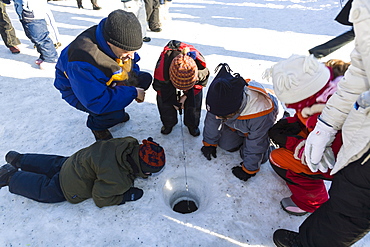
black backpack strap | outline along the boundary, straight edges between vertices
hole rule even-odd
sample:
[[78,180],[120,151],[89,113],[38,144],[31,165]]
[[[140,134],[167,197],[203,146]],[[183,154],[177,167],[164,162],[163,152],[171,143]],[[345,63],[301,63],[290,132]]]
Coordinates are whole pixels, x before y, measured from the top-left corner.
[[233,72],[227,63],[220,63],[215,69],[215,73],[217,73],[216,78],[215,76],[214,80],[217,78],[222,78],[228,81],[241,80],[245,81],[240,75],[239,73],[231,73]]

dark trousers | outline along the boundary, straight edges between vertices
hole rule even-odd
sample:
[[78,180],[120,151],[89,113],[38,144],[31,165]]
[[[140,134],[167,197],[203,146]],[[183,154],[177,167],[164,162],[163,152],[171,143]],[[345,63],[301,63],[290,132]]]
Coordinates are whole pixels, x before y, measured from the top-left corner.
[[1,0],[0,3],[0,12],[1,10],[0,17],[0,34],[6,46],[9,47],[16,46],[20,44],[20,42],[15,33],[14,27],[13,27],[9,17],[6,12],[6,6]]
[[171,2],[173,0],[159,0],[160,5],[161,4],[165,4],[165,2]]
[[[95,5],[96,7],[97,5],[97,0],[91,0],[91,2],[94,8]],[[82,6],[82,0],[77,0],[77,2],[78,6]]]
[[161,26],[159,20],[159,7],[160,5],[159,0],[144,0],[148,24],[151,31],[152,30],[159,28]]
[[[199,126],[200,120],[201,109],[202,99],[202,89],[198,94],[194,95],[194,102],[190,102],[189,98],[185,101],[183,113],[185,126],[191,128],[195,128]],[[162,97],[157,93],[157,105],[160,115],[161,120],[164,126],[168,127],[172,127],[177,124],[178,120],[177,116],[178,112],[173,105],[162,103]]]
[[39,202],[52,203],[66,201],[60,186],[59,179],[59,173],[62,166],[68,157],[54,155],[34,154],[23,154],[20,162],[21,166],[21,170],[16,172],[11,178],[9,184],[9,192],[20,195]]
[[322,247],[333,246],[338,247],[350,246],[359,240],[369,232],[370,228],[370,159],[363,164],[360,163],[370,154],[370,150],[360,159],[351,163],[336,174],[335,175],[331,187],[329,191],[330,199],[319,208],[303,222],[299,229],[299,236],[303,246],[318,247]]
[[[125,119],[125,110],[124,108],[121,110],[107,113],[103,114],[96,114],[92,112],[87,109],[81,104],[80,103],[76,105],[76,108],[89,114],[86,125],[92,130],[97,130],[99,131],[108,129],[118,124],[123,122]],[[146,91],[150,86],[152,82],[152,77],[150,73],[146,72],[138,71],[140,72],[137,72],[138,79],[138,83],[137,87],[142,88]]]
[[309,50],[309,53],[314,55],[317,58],[321,58],[326,56],[337,50],[345,45],[350,42],[353,41],[355,36],[353,28],[350,30],[332,39],[325,43],[315,47]]

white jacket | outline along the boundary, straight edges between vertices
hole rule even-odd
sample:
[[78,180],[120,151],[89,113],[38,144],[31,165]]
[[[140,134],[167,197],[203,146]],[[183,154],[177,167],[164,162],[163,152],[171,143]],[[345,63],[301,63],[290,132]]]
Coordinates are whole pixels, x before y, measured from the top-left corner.
[[360,94],[370,89],[369,79],[370,79],[370,0],[354,0],[352,6],[349,19],[354,24],[355,38],[355,48],[351,54],[351,64],[343,78],[339,83],[337,92],[329,99],[321,115],[321,119],[332,126],[336,130],[342,129],[343,139],[343,145],[338,154],[337,161],[331,173],[334,174],[352,162],[360,158],[370,147],[370,107],[354,109],[354,105]]
[[14,2],[14,6],[20,20],[27,19],[45,19],[47,16],[46,12],[50,11],[48,5],[47,0],[13,0]]

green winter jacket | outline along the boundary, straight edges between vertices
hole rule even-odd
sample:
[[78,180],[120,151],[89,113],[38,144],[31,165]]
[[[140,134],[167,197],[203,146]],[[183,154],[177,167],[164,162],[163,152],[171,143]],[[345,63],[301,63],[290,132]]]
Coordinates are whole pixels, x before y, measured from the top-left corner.
[[67,159],[63,165],[60,172],[60,184],[65,197],[70,203],[78,203],[92,197],[95,203],[99,207],[117,205],[121,203],[123,199],[123,193],[127,191],[133,184],[135,177],[148,178],[142,172],[140,168],[138,155],[139,145],[138,141],[132,137],[126,137],[124,138],[117,138],[106,141],[100,141],[93,144],[92,145],[77,152]]

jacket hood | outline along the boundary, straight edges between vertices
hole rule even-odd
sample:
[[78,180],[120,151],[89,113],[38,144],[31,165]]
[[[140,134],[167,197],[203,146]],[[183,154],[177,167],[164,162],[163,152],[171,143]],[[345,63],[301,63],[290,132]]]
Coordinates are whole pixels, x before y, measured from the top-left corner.
[[138,151],[139,153],[139,145],[136,145],[132,147],[131,148],[126,145],[121,145],[117,147],[116,152],[116,157],[122,167],[129,170],[131,174],[135,177],[139,177],[146,178],[149,177],[143,173],[140,166]]
[[240,120],[246,119],[257,118],[255,117],[263,116],[268,114],[274,110],[274,103],[270,96],[266,91],[262,85],[254,81],[250,81],[248,87],[245,87],[244,91],[244,95],[240,115],[236,118]]
[[98,45],[104,53],[113,58],[114,59],[118,58],[113,52],[109,46],[106,40],[104,39],[103,32],[104,23],[106,22],[107,18],[103,18],[97,26],[96,33],[96,39],[98,43]]

